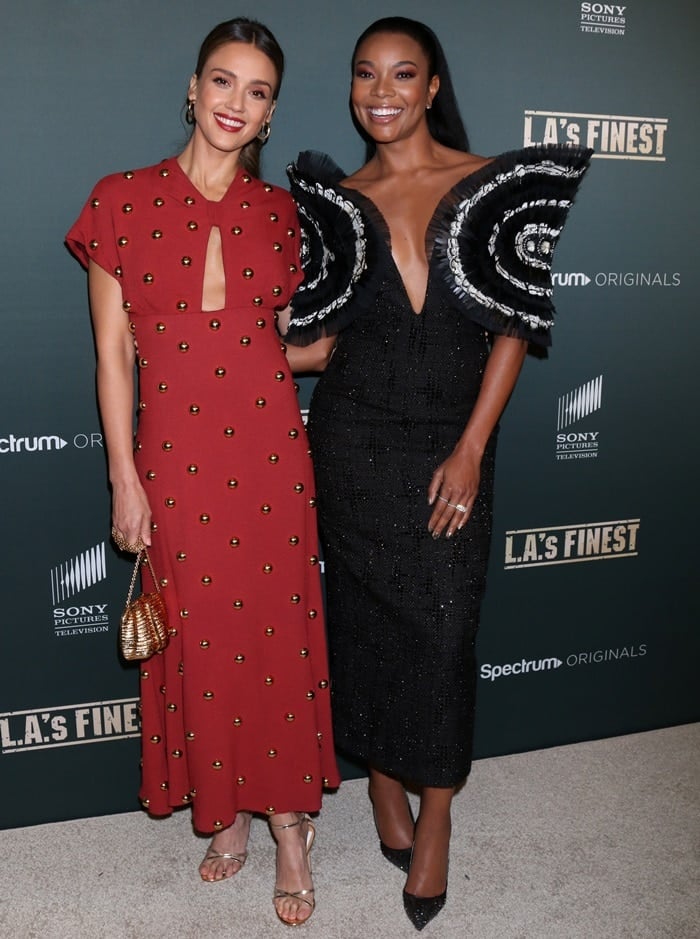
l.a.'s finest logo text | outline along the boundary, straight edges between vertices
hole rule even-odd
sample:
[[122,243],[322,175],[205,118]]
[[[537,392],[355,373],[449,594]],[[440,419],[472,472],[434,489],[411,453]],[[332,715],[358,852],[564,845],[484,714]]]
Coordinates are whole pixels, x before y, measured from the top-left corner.
[[624,36],[626,28],[626,6],[599,2],[589,2],[585,0],[580,6],[580,30],[585,33],[602,34],[616,36]]
[[622,159],[662,162],[666,160],[665,147],[669,119],[616,115],[608,115],[532,110],[524,110],[524,147],[536,144],[569,144],[590,147],[595,150],[593,156],[597,158]]
[[556,526],[534,529],[511,530],[505,533],[505,546],[504,569],[507,570],[637,556],[640,518],[603,522],[566,526]]
[[44,749],[63,747],[136,737],[140,734],[137,697],[109,701],[0,713],[0,745],[2,754],[20,753]]

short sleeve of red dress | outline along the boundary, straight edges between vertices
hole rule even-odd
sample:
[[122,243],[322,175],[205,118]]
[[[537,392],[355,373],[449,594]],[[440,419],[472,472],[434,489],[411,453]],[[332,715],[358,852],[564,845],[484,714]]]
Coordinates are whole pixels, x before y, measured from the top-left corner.
[[103,178],[96,185],[77,219],[66,236],[66,245],[86,269],[91,259],[112,276],[118,276],[119,256],[114,220],[114,205],[118,195],[116,189],[120,177],[116,175]]
[[290,196],[285,192],[284,207],[286,212],[284,217],[286,234],[283,244],[284,255],[289,274],[287,282],[286,294],[280,297],[280,307],[287,306],[298,286],[304,279],[300,257],[301,249],[301,236],[295,204]]

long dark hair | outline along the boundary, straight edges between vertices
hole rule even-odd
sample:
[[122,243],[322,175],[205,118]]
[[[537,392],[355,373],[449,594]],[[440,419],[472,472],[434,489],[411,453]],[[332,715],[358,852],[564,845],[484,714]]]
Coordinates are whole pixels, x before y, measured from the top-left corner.
[[[351,64],[354,72],[355,61],[361,44],[371,36],[381,33],[401,34],[406,35],[419,44],[428,61],[429,77],[438,76],[440,83],[438,92],[427,115],[428,128],[432,137],[441,144],[460,151],[469,152],[468,136],[461,117],[444,51],[436,35],[430,27],[418,21],[399,16],[380,18],[370,25],[358,38],[353,51]],[[366,141],[366,160],[370,159],[376,151],[376,145],[359,126],[358,129]]]
[[[272,95],[273,102],[277,100],[282,81],[284,69],[284,55],[280,46],[271,31],[261,23],[244,17],[239,17],[217,24],[205,38],[200,48],[195,69],[195,76],[199,79],[210,56],[221,46],[230,42],[239,42],[253,45],[268,57],[275,69],[277,76],[277,82]],[[263,143],[256,137],[242,149],[239,160],[242,168],[255,177],[260,177],[260,154]]]

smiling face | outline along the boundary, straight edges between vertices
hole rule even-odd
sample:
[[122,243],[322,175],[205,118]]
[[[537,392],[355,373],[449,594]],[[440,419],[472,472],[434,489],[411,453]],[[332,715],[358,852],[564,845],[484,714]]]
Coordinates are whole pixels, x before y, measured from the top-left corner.
[[419,129],[427,130],[425,114],[439,88],[439,77],[430,75],[428,59],[418,42],[403,33],[378,33],[368,37],[359,47],[354,61],[351,91],[351,100],[354,113],[360,125],[377,143],[388,143],[409,138]]
[[214,50],[207,60],[199,76],[192,76],[187,97],[194,102],[195,135],[201,135],[212,148],[225,152],[239,150],[256,137],[265,123],[270,120],[275,106],[274,98],[280,79],[273,63],[267,55],[251,44],[240,42],[227,42]]

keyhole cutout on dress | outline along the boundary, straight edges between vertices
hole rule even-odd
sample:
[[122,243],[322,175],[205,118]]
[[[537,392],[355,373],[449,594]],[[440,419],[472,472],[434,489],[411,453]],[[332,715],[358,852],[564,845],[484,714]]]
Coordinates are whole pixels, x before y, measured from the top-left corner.
[[219,227],[212,225],[207,245],[203,279],[201,308],[203,312],[211,312],[223,309],[226,304],[226,284],[223,258],[221,232]]

